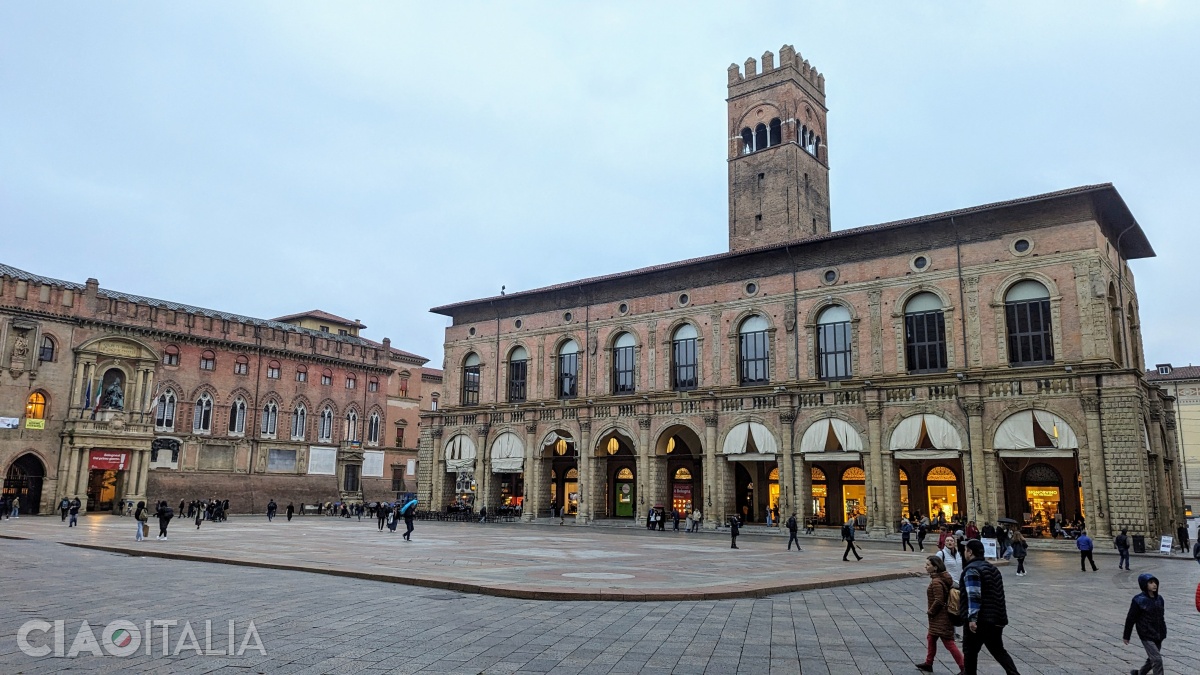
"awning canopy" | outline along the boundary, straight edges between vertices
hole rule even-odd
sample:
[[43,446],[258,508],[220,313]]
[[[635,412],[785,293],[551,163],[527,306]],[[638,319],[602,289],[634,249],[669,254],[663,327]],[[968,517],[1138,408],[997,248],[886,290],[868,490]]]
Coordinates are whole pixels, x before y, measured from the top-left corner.
[[[1028,410],[1015,413],[1005,420],[996,431],[993,445],[996,450],[1032,450],[1038,448],[1035,440],[1034,425],[1036,424],[1050,441],[1052,448],[1060,450],[1075,450],[1079,448],[1077,436],[1068,424],[1061,417],[1042,410]],[[1074,456],[1070,452],[1065,456]]]
[[761,423],[751,421],[738,424],[729,431],[724,443],[722,452],[726,455],[732,455],[757,452],[757,454],[768,455],[775,455],[778,450],[778,442],[771,432]]
[[923,428],[934,448],[940,450],[962,450],[961,439],[956,429],[946,419],[934,414],[918,414],[906,418],[898,424],[889,441],[889,449],[896,451],[916,450],[921,438]]
[[477,453],[476,447],[473,441],[465,434],[460,434],[451,438],[447,443],[445,449],[446,467],[448,472],[458,472],[473,469]]
[[938,460],[959,459],[961,456],[961,450],[898,450],[892,453],[894,458],[900,460]]
[[807,457],[811,453],[818,453],[826,451],[831,444],[829,439],[831,432],[842,451],[851,452],[861,452],[863,448],[862,440],[858,433],[848,422],[838,418],[829,418],[816,421],[808,427],[802,437],[799,451]]
[[498,436],[492,444],[490,453],[491,469],[493,473],[519,473],[523,471],[524,459],[524,449],[523,444],[517,435],[511,432],[504,432]]

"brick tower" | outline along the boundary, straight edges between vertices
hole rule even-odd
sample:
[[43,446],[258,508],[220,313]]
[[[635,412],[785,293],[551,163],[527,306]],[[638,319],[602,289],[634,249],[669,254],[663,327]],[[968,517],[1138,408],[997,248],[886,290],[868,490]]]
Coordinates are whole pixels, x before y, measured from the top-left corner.
[[830,232],[826,113],[823,76],[789,45],[780,48],[778,67],[771,52],[763,53],[761,72],[754,57],[746,60],[743,73],[735,63],[729,67],[728,99],[729,155],[729,247],[734,251],[802,239]]

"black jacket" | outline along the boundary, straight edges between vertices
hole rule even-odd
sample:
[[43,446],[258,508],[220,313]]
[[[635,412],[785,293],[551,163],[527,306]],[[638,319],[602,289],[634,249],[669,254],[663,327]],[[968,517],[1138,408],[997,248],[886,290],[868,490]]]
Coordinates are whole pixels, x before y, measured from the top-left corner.
[[1134,597],[1126,618],[1123,635],[1124,640],[1130,639],[1132,630],[1135,625],[1140,639],[1152,641],[1159,645],[1167,636],[1167,630],[1165,622],[1165,604],[1163,598],[1157,594],[1151,598],[1148,593],[1148,582],[1153,581],[1159,581],[1151,574],[1141,574],[1138,579],[1139,585],[1143,592]]
[[995,566],[983,559],[973,559],[964,566],[958,585],[968,597],[962,598],[960,614],[964,619],[969,618],[969,587],[967,581],[968,574],[978,574],[980,581],[980,603],[978,615],[976,619],[979,623],[1002,627],[1008,625],[1005,594],[1002,574]]
[[798,524],[796,518],[793,516],[787,520],[786,524],[786,528],[792,533],[796,533],[798,529]]

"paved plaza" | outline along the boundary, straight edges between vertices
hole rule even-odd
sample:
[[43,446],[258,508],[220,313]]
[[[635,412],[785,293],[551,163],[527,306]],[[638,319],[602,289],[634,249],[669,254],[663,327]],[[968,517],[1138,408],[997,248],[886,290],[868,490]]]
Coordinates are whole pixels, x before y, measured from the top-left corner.
[[[377,532],[374,523],[309,517],[282,524],[249,517],[203,526],[199,534],[173,525],[170,541],[142,541],[143,550],[213,558],[240,556],[241,566],[133,555],[63,545],[60,541],[107,546],[132,546],[131,519],[90,516],[70,531],[54,517],[0,522],[1,539],[0,672],[215,672],[226,668],[245,673],[514,673],[913,673],[925,650],[925,578],[904,577],[759,597],[642,601],[540,600],[481,594],[245,564],[283,559],[316,569],[369,570],[387,580],[430,567],[470,571],[475,584],[492,579],[479,570],[496,567],[504,583],[538,578],[533,570],[544,569],[556,593],[564,582],[583,589],[651,585],[675,591],[696,580],[742,575],[789,576],[791,584],[870,566],[881,575],[920,570],[922,555],[898,552],[891,543],[867,542],[864,563],[843,563],[836,542],[806,540],[804,554],[783,552],[783,538],[747,536],[731,552],[727,537],[588,528],[419,523],[414,544]],[[1171,634],[1163,648],[1169,673],[1194,673],[1200,653],[1200,617],[1192,602],[1200,567],[1187,560],[1135,556],[1132,573],[1117,572],[1115,556],[1098,555],[1101,572],[1080,574],[1075,554],[1034,550],[1024,578],[1003,567],[1012,623],[1004,635],[1022,673],[1126,672],[1141,662],[1141,647],[1121,645],[1120,632],[1138,571],[1153,571],[1162,579]],[[167,657],[156,627],[149,656],[141,649],[131,656],[28,657],[15,639],[22,624],[32,619],[63,622],[64,652],[77,640],[83,619],[97,632],[114,620],[179,622],[168,633]],[[226,650],[229,620],[239,649],[251,620],[266,656],[252,646],[239,657],[196,652]],[[957,669],[943,651],[935,672],[954,673]],[[201,647],[193,650],[182,627],[193,626]],[[1001,672],[984,654],[981,673]],[[32,642],[53,646],[52,631]],[[569,568],[588,576],[562,577]]]

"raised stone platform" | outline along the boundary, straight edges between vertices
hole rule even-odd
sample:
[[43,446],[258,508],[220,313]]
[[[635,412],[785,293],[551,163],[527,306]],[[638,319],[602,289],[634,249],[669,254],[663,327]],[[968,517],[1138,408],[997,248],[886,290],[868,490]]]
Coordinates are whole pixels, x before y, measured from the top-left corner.
[[55,517],[30,517],[0,522],[0,536],[29,538],[128,554],[304,571],[515,598],[563,600],[703,600],[751,597],[923,575],[923,555],[868,546],[861,562],[840,560],[845,546],[835,541],[805,540],[803,553],[784,550],[785,540],[778,537],[742,536],[737,550],[731,550],[728,535],[597,528],[418,522],[411,544],[386,530],[378,532],[375,521],[309,516],[267,521],[265,517],[236,517],[224,523],[204,523],[199,530],[187,519],[172,521],[169,541],[156,540],[157,522],[152,518],[150,538],[135,543],[133,519],[115,516],[87,516],[73,529]]

